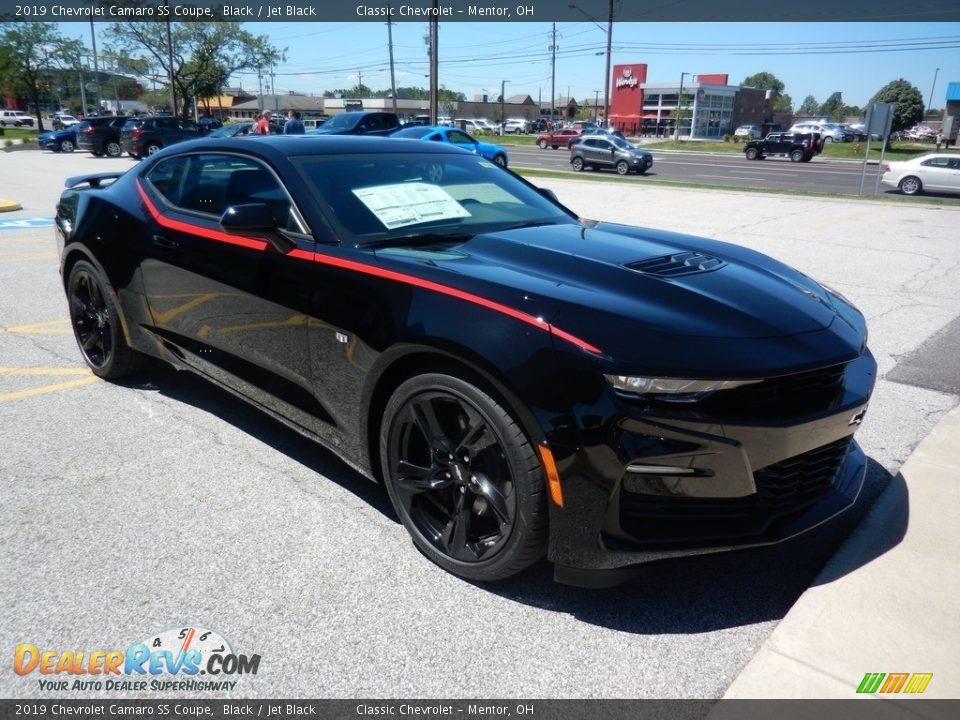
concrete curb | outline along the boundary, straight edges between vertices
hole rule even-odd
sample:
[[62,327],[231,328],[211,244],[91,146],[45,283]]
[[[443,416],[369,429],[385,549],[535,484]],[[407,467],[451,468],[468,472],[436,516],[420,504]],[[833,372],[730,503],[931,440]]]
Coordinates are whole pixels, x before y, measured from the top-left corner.
[[[960,551],[960,535],[955,528],[960,509],[960,405],[946,415],[914,451],[862,521],[728,689],[724,698],[853,698],[866,673],[933,673],[922,698],[960,698],[960,577],[956,566]],[[905,706],[918,695],[886,694],[876,696]],[[937,717],[916,708],[920,717]]]

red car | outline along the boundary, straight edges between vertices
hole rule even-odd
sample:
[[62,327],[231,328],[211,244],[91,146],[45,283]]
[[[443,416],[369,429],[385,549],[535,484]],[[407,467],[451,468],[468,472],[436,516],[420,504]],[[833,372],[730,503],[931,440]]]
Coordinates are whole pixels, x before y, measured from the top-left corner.
[[569,149],[577,138],[581,135],[581,131],[575,128],[564,128],[540,134],[537,140],[537,144],[541,149],[545,149],[549,146],[553,149],[558,149],[561,145],[565,146]]

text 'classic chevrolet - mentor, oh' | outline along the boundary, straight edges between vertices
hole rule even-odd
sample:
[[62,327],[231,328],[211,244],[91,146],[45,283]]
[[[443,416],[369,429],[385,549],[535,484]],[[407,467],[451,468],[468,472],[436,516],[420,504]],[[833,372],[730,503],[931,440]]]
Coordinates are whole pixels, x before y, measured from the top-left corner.
[[719,241],[577,218],[551,195],[482,157],[442,143],[357,137],[262,137],[244,141],[207,139],[183,143],[159,152],[125,173],[70,178],[57,207],[56,228],[71,322],[83,357],[96,375],[110,380],[141,371],[148,356],[197,373],[321,443],[386,488],[397,514],[422,553],[451,572],[477,581],[515,575],[546,555],[561,582],[596,586],[618,582],[644,561],[779,542],[830,519],[855,504],[864,478],[866,459],[853,438],[873,388],[876,368],[862,315],[841,295],[767,256]]

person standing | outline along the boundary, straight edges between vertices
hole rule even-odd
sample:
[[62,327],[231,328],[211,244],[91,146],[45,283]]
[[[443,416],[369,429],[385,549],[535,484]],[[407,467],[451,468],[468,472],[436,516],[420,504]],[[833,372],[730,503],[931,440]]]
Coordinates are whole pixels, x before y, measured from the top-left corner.
[[936,143],[936,151],[939,152],[943,143],[944,137],[942,131],[938,131],[935,141]]
[[264,135],[271,135],[271,117],[272,115],[270,110],[264,110],[257,124],[257,134]]
[[300,119],[300,113],[293,110],[290,110],[288,114],[288,118],[284,125],[283,134],[288,135],[300,135],[305,134],[305,128]]

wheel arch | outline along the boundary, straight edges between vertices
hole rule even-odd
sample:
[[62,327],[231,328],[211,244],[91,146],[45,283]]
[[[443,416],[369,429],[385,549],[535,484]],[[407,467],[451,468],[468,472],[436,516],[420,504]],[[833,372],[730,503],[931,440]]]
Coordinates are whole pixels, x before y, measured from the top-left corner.
[[534,414],[513,388],[509,380],[466,348],[448,348],[425,344],[408,344],[393,348],[382,355],[371,372],[364,391],[364,399],[360,406],[367,411],[360,419],[360,436],[369,469],[378,481],[383,481],[379,452],[383,413],[390,398],[401,384],[414,376],[429,373],[443,373],[450,374],[474,385],[502,405],[518,423],[535,446],[545,439],[544,431]]

